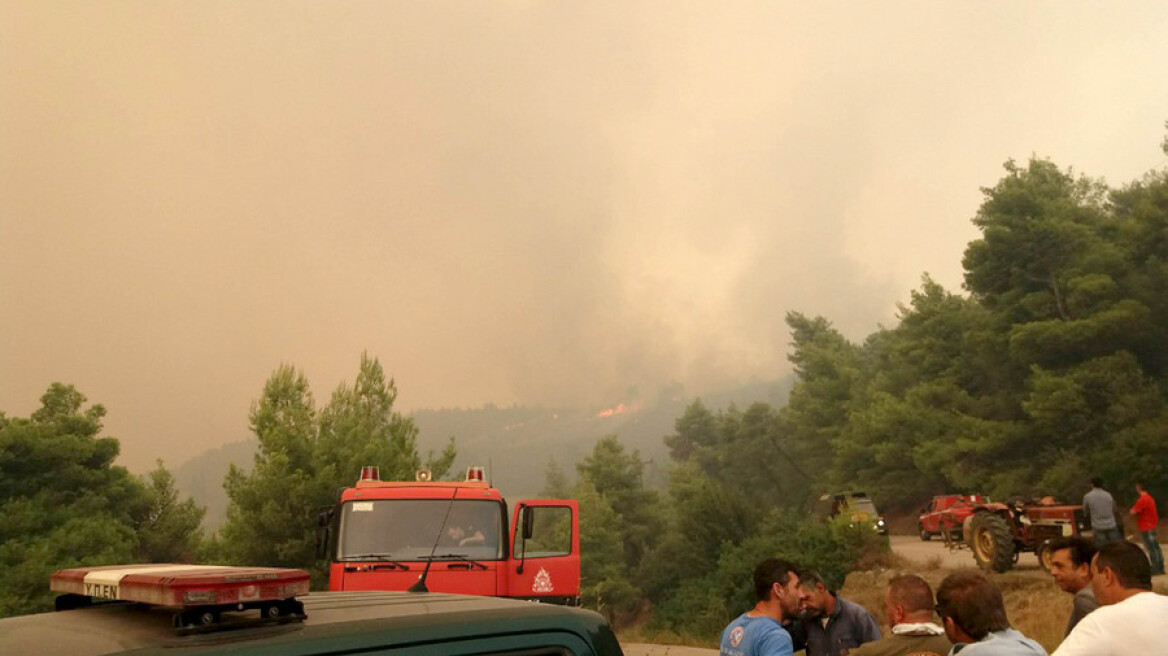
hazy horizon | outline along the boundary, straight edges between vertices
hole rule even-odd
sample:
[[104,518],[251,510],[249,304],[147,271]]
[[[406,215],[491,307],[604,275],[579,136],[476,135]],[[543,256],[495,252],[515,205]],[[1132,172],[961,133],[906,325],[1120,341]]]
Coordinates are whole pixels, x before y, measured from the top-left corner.
[[1168,4],[1067,2],[999,3],[589,3],[39,2],[0,0],[0,386],[0,412],[27,417],[50,382],[68,382],[108,410],[106,433],[122,440],[122,463],[140,472],[161,456],[171,465],[247,435],[247,409],[281,362],[303,369],[321,406],[340,381],[353,381],[362,351],[378,358],[400,388],[399,409],[535,404],[608,407],[676,385],[690,394],[788,374],[786,312],[825,316],[853,340],[887,324],[926,272],[950,290],[960,291],[961,259],[984,188],[1001,178],[1003,161],[1036,155],[1120,185],[1168,162],[1159,147],[1168,110]]

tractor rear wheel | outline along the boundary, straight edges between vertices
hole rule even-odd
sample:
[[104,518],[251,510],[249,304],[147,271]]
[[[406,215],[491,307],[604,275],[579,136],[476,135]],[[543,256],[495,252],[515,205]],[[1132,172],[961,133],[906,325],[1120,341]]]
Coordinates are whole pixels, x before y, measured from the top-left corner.
[[1007,521],[1001,516],[988,512],[978,512],[972,518],[971,529],[967,538],[979,567],[997,572],[1007,572],[1014,563],[1014,542]]

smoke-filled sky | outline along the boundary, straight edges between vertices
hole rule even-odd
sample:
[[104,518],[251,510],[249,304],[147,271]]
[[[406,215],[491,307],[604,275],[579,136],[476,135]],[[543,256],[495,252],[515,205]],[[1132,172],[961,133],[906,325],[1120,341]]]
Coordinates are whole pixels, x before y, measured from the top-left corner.
[[161,457],[173,466],[208,448],[247,436],[247,408],[280,362],[303,368],[321,404],[340,381],[354,379],[362,351],[378,357],[400,388],[400,408],[532,403],[609,406],[678,382],[689,392],[788,373],[786,311],[823,314],[855,340],[895,320],[895,309],[925,273],[959,291],[962,251],[976,233],[969,220],[1006,159],[1039,155],[1118,185],[1166,163],[1159,146],[1168,114],[1168,4],[1161,2],[698,2],[80,1],[0,0],[0,411],[26,417],[51,381],[71,383],[108,409],[107,432],[122,439],[122,463],[141,471]]

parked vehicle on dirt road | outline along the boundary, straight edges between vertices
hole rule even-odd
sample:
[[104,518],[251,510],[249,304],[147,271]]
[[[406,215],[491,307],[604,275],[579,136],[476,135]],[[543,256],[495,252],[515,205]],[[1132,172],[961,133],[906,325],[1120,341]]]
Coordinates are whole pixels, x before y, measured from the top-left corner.
[[991,500],[979,494],[962,495],[956,494],[934,496],[929,505],[921,510],[918,521],[918,532],[921,540],[928,541],[934,536],[943,536],[951,540],[960,540],[964,520],[972,514],[977,506],[988,504]]
[[816,505],[816,513],[823,518],[831,518],[841,514],[847,514],[852,522],[869,522],[880,535],[888,536],[888,530],[884,519],[877,510],[875,505],[866,492],[858,491],[823,494],[819,499]]
[[[1078,536],[1085,528],[1082,506],[1058,504],[1053,498],[1047,497],[1037,502],[1025,502],[1018,500],[1010,504],[996,503],[971,504],[971,512],[963,521],[961,534],[964,540],[947,538],[946,544],[953,548],[970,547],[977,565],[983,569],[1002,572],[1010,570],[1017,561],[1018,553],[1035,552],[1043,569],[1050,569],[1049,541],[1057,537]],[[953,533],[942,532],[948,537]]]

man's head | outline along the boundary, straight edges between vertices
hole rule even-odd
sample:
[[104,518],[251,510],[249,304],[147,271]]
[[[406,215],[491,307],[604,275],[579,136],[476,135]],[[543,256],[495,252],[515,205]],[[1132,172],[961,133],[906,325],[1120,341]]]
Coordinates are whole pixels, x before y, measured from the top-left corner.
[[1147,490],[1142,482],[1142,481],[1137,480],[1134,484],[1136,490],[1138,494],[1142,494]]
[[458,525],[448,527],[447,534],[452,541],[457,542],[466,537],[466,533],[465,529]]
[[1097,476],[1093,476],[1090,480],[1090,482],[1093,488],[1103,488],[1103,481],[1101,477]]
[[932,621],[934,605],[934,599],[931,587],[925,580],[918,576],[909,574],[895,577],[890,580],[885,597],[885,608],[889,626],[895,626],[902,623],[922,623]]
[[1091,584],[1097,600],[1102,605],[1108,605],[1120,602],[1134,594],[1152,589],[1151,578],[1151,567],[1148,559],[1140,548],[1130,542],[1122,541],[1100,547],[1092,562],[1092,575]]
[[1051,554],[1051,567],[1050,572],[1058,586],[1063,590],[1069,593],[1075,594],[1091,583],[1091,562],[1096,550],[1093,542],[1081,537],[1071,537],[1052,540],[1048,547]]
[[835,607],[835,598],[819,573],[811,568],[798,571],[802,592],[802,597],[799,609],[801,616],[805,618],[815,618],[833,614]]
[[792,617],[798,612],[801,595],[799,584],[799,577],[796,573],[796,565],[784,560],[772,558],[759,562],[754,571],[754,580],[756,599],[758,603],[769,602],[777,603],[781,609],[783,617]]
[[954,643],[967,643],[980,641],[989,633],[1004,630],[1010,627],[1007,619],[1002,595],[999,589],[979,572],[966,571],[953,573],[944,579],[937,591],[937,611],[941,618],[948,637]]

